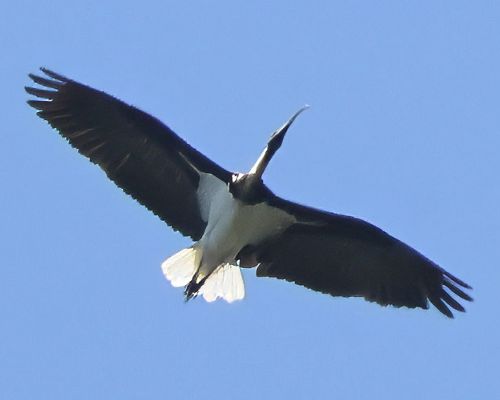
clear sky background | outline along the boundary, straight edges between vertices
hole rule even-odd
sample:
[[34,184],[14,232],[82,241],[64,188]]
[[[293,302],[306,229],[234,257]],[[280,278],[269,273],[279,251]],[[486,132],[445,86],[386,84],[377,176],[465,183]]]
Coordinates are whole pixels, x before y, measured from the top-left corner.
[[[0,137],[0,247],[0,399],[293,399],[316,398],[359,399],[499,399],[500,164],[500,3],[496,1],[300,1],[106,1],[16,1],[3,4],[0,18],[2,127]],[[297,120],[265,175],[266,182],[279,195],[314,206],[367,219],[410,244],[474,287],[475,302],[467,305],[468,312],[450,321],[437,311],[384,308],[358,299],[331,298],[279,280],[255,278],[255,270],[244,271],[248,297],[238,304],[207,304],[199,299],[185,305],[181,289],[172,288],[160,272],[161,261],[190,243],[115,187],[103,174],[68,145],[25,105],[27,76],[42,65],[112,94],[159,117],[193,145],[230,170],[247,171],[271,133],[305,102],[313,106]]]

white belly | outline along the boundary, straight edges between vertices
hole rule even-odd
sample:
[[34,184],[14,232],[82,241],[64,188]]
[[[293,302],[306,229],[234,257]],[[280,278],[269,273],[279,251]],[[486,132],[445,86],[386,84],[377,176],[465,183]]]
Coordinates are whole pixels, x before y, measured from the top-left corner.
[[235,258],[240,250],[248,244],[257,244],[264,239],[279,233],[295,222],[295,218],[282,210],[272,207],[264,203],[260,203],[256,205],[246,205],[240,201],[235,199],[229,191],[227,185],[211,175],[202,173],[198,193],[203,218],[207,220],[207,227],[199,243],[202,249],[202,257],[199,271],[200,277],[208,276],[220,265],[224,263],[235,264]]
[[208,301],[213,301],[218,298],[222,298],[229,302],[242,299],[245,294],[244,285],[240,270],[235,259],[240,250],[247,245],[256,245],[266,238],[278,234],[296,221],[294,217],[279,209],[271,207],[264,203],[253,205],[246,205],[240,201],[233,198],[226,184],[213,176],[208,174],[200,173],[200,181],[197,193],[201,216],[207,223],[206,229],[200,241],[188,248],[180,251],[165,260],[162,264],[162,270],[166,278],[176,287],[188,285],[195,278],[197,283],[206,278],[204,283],[195,295],[201,295]]

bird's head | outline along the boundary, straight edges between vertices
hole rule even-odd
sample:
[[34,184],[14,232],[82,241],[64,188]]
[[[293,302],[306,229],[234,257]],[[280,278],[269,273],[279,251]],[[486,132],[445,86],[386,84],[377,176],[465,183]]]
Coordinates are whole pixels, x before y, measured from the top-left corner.
[[285,135],[290,127],[298,116],[305,110],[309,108],[309,106],[305,105],[291,116],[281,127],[274,131],[269,140],[265,148],[251,169],[249,174],[254,174],[260,178],[263,174],[265,169],[274,155],[281,146],[283,142]]

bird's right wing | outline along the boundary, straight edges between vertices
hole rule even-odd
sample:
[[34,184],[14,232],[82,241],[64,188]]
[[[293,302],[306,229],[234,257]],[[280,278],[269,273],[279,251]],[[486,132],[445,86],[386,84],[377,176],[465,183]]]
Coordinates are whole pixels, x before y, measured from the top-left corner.
[[209,172],[222,182],[229,182],[231,174],[200,153],[175,134],[172,130],[150,115],[111,96],[48,70],[41,69],[48,77],[29,75],[32,80],[44,88],[26,87],[28,93],[40,98],[36,100],[29,100],[28,104],[38,110],[38,115],[45,120],[78,151],[103,169],[109,178],[130,195],[175,229],[197,241],[202,235],[207,223],[200,214],[196,193],[200,178],[198,171]]
[[460,311],[465,310],[445,289],[465,300],[473,300],[461,289],[470,287],[407,245],[391,236],[375,226],[356,218],[330,213],[299,205],[276,197],[270,203],[294,216],[298,220],[282,233],[256,246],[254,256],[260,264],[257,270],[257,275],[284,279],[333,296],[359,296],[382,305],[428,308],[428,300],[444,314],[449,317],[453,316],[448,306]]

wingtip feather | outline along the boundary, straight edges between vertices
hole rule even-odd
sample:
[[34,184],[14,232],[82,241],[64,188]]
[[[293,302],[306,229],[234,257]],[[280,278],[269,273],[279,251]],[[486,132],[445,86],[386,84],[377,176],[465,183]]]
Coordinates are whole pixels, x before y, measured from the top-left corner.
[[442,299],[436,296],[431,296],[430,295],[429,300],[440,312],[449,318],[453,319],[454,315],[443,301]]
[[53,79],[63,82],[67,82],[70,80],[64,76],[57,73],[45,67],[40,67],[40,70],[48,76]]
[[59,90],[64,83],[64,82],[59,81],[45,78],[34,74],[29,73],[31,74],[28,74],[29,78],[35,83],[39,85],[44,86],[48,88]]

